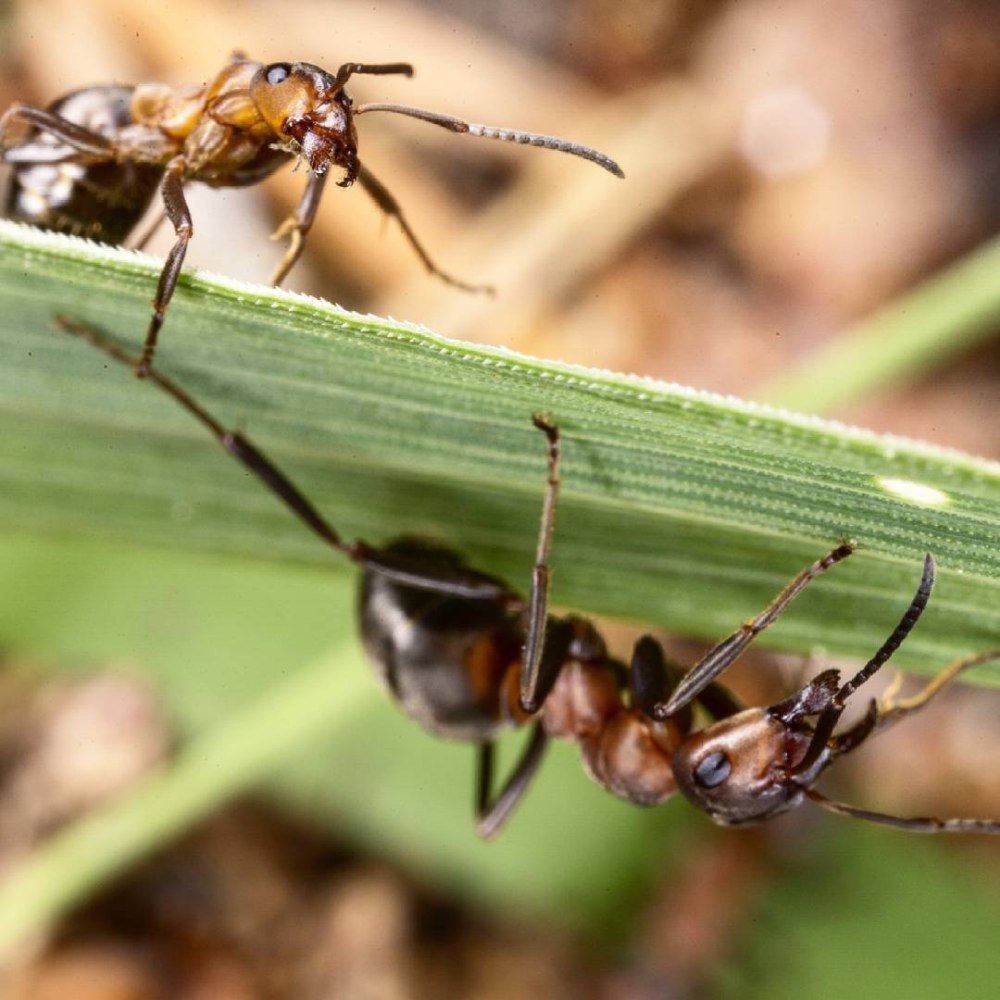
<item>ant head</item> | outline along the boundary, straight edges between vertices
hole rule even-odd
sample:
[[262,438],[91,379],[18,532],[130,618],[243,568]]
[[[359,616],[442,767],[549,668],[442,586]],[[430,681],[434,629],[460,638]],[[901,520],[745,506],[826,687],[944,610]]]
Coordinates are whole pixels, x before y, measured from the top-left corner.
[[809,746],[811,734],[791,727],[767,709],[755,708],[739,712],[687,737],[674,753],[672,766],[679,788],[689,800],[719,824],[730,826],[764,821],[797,806],[805,794],[803,786],[792,778],[791,770],[804,756]]
[[304,158],[315,173],[322,175],[332,163],[344,167],[347,172],[345,180],[349,185],[356,177],[358,172],[356,139],[351,110],[351,99],[332,75],[312,63],[271,63],[258,69],[250,82],[250,95],[263,119],[278,137],[282,145]]

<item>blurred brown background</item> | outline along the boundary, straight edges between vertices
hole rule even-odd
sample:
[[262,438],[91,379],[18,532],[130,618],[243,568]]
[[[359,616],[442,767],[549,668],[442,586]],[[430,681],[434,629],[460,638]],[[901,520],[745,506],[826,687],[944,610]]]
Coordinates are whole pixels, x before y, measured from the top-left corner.
[[[838,0],[544,0],[408,2],[47,0],[5,5],[0,106],[16,98],[40,104],[87,83],[129,81],[203,82],[238,48],[260,61],[299,59],[334,68],[344,61],[412,61],[415,79],[360,79],[350,88],[358,99],[406,102],[483,122],[557,134],[599,147],[623,164],[625,182],[565,156],[456,136],[404,118],[373,115],[359,121],[361,157],[396,195],[439,266],[466,280],[496,285],[497,297],[462,295],[427,276],[409,247],[360,190],[330,189],[290,285],[353,308],[424,323],[437,332],[547,357],[639,373],[751,398],[851,325],[1000,230],[1000,10],[994,0]],[[221,818],[99,901],[15,970],[8,995],[29,998],[455,997],[781,995],[767,980],[781,948],[746,946],[778,868],[807,845],[812,826],[699,839],[669,875],[644,886],[631,913],[601,941],[472,909],[428,884],[255,806],[244,806]],[[1000,815],[1000,748],[995,697],[963,691],[913,725],[887,736],[854,779],[853,799],[876,791],[899,808]],[[1000,458],[1000,349],[996,338],[835,415],[850,421]],[[266,238],[299,197],[305,176],[286,170],[258,188],[225,193],[191,190],[195,228],[189,262],[247,280],[266,281],[281,251]],[[101,716],[101,692],[70,685],[26,715],[40,728],[4,736],[5,757],[28,771],[4,782],[0,809],[13,810],[10,790],[38,777],[24,747],[46,746],[55,719],[82,703]],[[114,731],[140,759],[157,759],[170,740],[149,693],[140,691]],[[965,873],[976,873],[997,903],[996,845],[948,843]],[[35,835],[81,807],[74,799],[31,827]],[[801,906],[820,909],[830,886],[815,882]],[[747,698],[769,698],[757,673],[742,688]]]
[[[305,59],[331,68],[348,59],[413,61],[416,78],[358,79],[351,88],[360,100],[397,100],[497,124],[564,135],[611,152],[627,170],[625,184],[564,156],[458,136],[397,116],[374,115],[359,121],[363,160],[393,189],[440,266],[468,280],[496,285],[498,297],[460,295],[426,275],[401,236],[360,191],[331,190],[291,284],[350,307],[418,321],[448,335],[749,396],[843,329],[997,231],[1000,220],[1000,30],[993,2],[758,0],[703,2],[389,3],[60,2],[15,4],[6,40],[4,103],[13,97],[42,102],[85,83],[146,80],[199,84],[216,72],[234,48],[262,60]],[[995,344],[924,381],[837,414],[854,422],[962,447],[991,457],[1000,453],[995,407],[998,362]],[[286,170],[259,189],[223,193],[192,189],[196,230],[190,260],[234,276],[266,281],[279,252],[265,238],[299,197],[305,178]]]

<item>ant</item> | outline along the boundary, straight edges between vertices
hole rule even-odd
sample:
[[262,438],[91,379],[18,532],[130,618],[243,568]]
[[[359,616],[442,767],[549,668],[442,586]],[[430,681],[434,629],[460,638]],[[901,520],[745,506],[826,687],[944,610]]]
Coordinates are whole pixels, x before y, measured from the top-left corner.
[[[825,768],[880,731],[921,709],[963,670],[1000,657],[1000,648],[955,661],[910,699],[872,701],[864,718],[839,733],[834,733],[849,698],[885,664],[913,628],[929,600],[935,577],[935,560],[927,554],[918,588],[898,624],[867,664],[843,684],[836,669],[825,670],[784,701],[767,708],[745,708],[716,679],[811,581],[855,552],[855,544],[845,541],[796,575],[762,611],[712,648],[683,676],[651,635],[637,640],[628,666],[610,656],[596,628],[582,616],[549,616],[550,550],[559,488],[560,433],[545,415],[532,418],[547,443],[547,479],[529,597],[527,601],[501,580],[466,565],[455,551],[422,539],[403,537],[381,547],[343,539],[281,470],[241,432],[229,430],[175,382],[153,369],[148,378],[206,427],[223,448],[329,546],[362,568],[359,615],[363,646],[382,683],[409,716],[433,734],[478,745],[476,800],[477,832],[486,839],[496,835],[526,791],[551,737],[578,742],[585,769],[604,788],[629,803],[649,807],[680,791],[718,824],[733,826],[768,820],[809,800],[837,813],[915,831],[1000,833],[1000,820],[901,818],[829,800],[813,787]],[[493,795],[493,740],[502,729],[535,719],[522,754],[500,791]],[[89,325],[59,317],[58,325],[127,367],[136,359]],[[693,729],[693,708],[697,705],[713,720],[701,730]]]
[[[409,225],[396,198],[358,159],[355,118],[371,112],[389,112],[417,118],[457,133],[547,148],[582,157],[623,178],[623,171],[610,157],[586,146],[557,137],[472,123],[445,114],[393,103],[354,104],[344,85],[355,75],[414,75],[410,63],[367,64],[346,62],[333,74],[306,62],[260,64],[236,55],[211,81],[199,87],[173,88],[164,84],[96,86],[72,92],[43,109],[15,102],[0,118],[0,158],[15,168],[6,198],[5,214],[12,219],[106,243],[120,244],[142,219],[158,188],[176,237],[160,275],[144,346],[134,370],[140,378],[149,374],[161,325],[175,288],[194,229],[183,186],[194,180],[216,187],[242,187],[260,182],[290,160],[304,161],[310,173],[299,206],[278,228],[273,237],[290,239],[271,281],[278,286],[300,257],[332,166],[344,170],[337,186],[350,187],[356,180],[386,214],[394,219],[429,273],[465,291],[489,291],[489,287],[468,285],[438,268]],[[3,135],[14,121],[30,127],[20,144],[2,148]]]

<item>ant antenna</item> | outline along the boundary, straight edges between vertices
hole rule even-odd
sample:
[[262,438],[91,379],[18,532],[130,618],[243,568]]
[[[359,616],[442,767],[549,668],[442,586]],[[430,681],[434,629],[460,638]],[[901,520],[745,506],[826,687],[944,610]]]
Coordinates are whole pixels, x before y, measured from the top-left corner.
[[936,572],[935,561],[929,552],[925,557],[921,579],[914,596],[896,627],[871,659],[837,691],[829,705],[819,716],[809,749],[794,770],[795,774],[804,775],[820,758],[844,710],[847,700],[887,662],[916,624],[925,609],[934,585]]
[[594,163],[620,178],[625,176],[620,166],[608,156],[590,147],[555,136],[471,123],[457,117],[414,107],[391,103],[369,103],[355,107],[353,114],[358,115],[374,111],[390,112],[416,118],[439,126],[456,133],[463,133],[505,142],[530,145],[567,153],[587,160]]

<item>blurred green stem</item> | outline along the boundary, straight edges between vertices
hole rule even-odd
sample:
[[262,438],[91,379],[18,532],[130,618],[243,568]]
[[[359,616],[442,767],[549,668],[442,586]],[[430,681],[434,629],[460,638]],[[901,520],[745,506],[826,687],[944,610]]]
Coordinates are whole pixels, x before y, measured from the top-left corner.
[[765,384],[751,396],[757,401],[786,409],[825,415],[858,399],[923,372],[1000,329],[1000,238],[996,238],[845,332],[799,367]]
[[354,658],[351,645],[347,654],[338,646],[315,663],[291,673],[287,680],[190,743],[167,769],[151,776],[119,800],[78,821],[57,834],[5,877],[0,887],[0,959],[86,897],[132,861],[149,854],[236,795],[260,783],[297,750],[326,735],[356,714],[360,703],[373,694],[372,684],[363,671],[340,669]]

